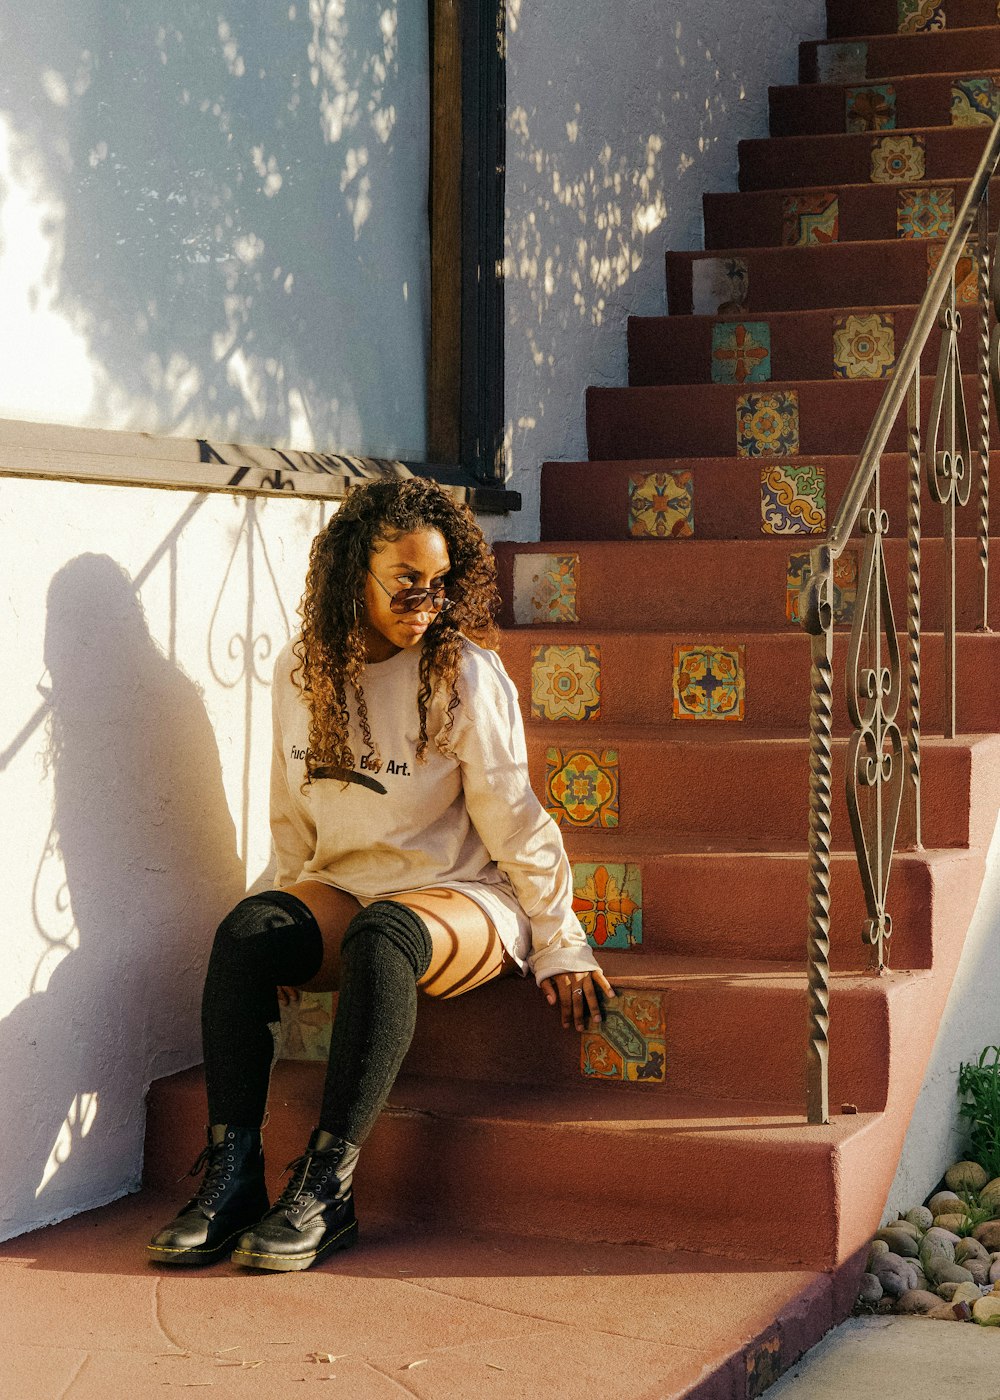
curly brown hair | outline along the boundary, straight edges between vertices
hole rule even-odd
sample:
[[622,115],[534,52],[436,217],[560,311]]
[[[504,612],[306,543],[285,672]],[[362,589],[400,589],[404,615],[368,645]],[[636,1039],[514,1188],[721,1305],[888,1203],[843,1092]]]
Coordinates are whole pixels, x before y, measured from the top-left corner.
[[424,635],[416,700],[420,725],[417,759],[424,762],[428,744],[427,707],[438,685],[446,688],[448,699],[445,722],[434,743],[446,755],[458,700],[457,681],[466,637],[494,649],[498,638],[495,618],[499,605],[495,560],[470,508],[457,502],[436,483],[418,478],[376,480],[354,488],[312,544],[304,594],[299,608],[303,629],[293,651],[298,661],[292,676],[308,703],[310,718],[305,784],[309,784],[323,768],[353,769],[356,760],[348,739],[347,683],[353,688],[358,720],[374,772],[380,765],[380,754],[370,729],[362,682],[366,661],[362,604],[367,569],[378,547],[413,531],[437,529],[445,539],[451,563],[445,583],[451,606],[439,613]]

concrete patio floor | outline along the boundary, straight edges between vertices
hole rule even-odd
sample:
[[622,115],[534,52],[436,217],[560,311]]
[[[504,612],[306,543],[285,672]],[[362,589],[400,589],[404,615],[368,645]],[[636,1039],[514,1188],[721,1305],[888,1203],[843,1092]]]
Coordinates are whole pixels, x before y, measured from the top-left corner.
[[214,1400],[298,1397],[316,1392],[367,1400],[406,1396],[445,1400],[491,1397],[555,1400],[595,1393],[612,1400],[663,1400],[690,1392],[730,1400],[747,1395],[747,1358],[733,1348],[766,1332],[784,1311],[786,1344],[792,1345],[803,1298],[811,1300],[811,1320],[830,1292],[830,1280],[807,1271],[756,1268],[716,1258],[625,1245],[595,1246],[519,1238],[426,1233],[363,1221],[360,1245],[308,1273],[279,1275],[252,1274],[226,1262],[202,1271],[150,1267],[144,1260],[144,1243],[174,1207],[162,1198],[145,1193],[0,1245],[0,1395],[6,1400],[141,1400],[191,1388],[212,1388]]

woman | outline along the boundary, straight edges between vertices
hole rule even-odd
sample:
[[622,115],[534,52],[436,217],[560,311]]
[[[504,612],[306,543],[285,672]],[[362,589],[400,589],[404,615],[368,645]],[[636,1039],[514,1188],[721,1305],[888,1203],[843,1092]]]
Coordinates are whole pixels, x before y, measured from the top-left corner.
[[[384,1104],[413,1034],[418,986],[431,996],[452,997],[512,971],[530,972],[566,1027],[600,1019],[600,995],[613,995],[573,913],[570,869],[558,830],[530,789],[517,694],[490,643],[497,600],[493,557],[470,511],[432,483],[411,479],[375,482],[355,489],[312,545],[299,637],[281,652],[275,667],[271,823],[277,857],[276,889],[244,899],[221,924],[213,945],[202,1003],[209,1128],[201,1189],[147,1248],[156,1263],[211,1263],[228,1253],[245,1266],[282,1271],[303,1269],[357,1238],[351,1181],[360,1148]],[[333,988],[340,990],[318,1123],[279,1200],[268,1209],[260,1134],[279,1033],[279,998]]]

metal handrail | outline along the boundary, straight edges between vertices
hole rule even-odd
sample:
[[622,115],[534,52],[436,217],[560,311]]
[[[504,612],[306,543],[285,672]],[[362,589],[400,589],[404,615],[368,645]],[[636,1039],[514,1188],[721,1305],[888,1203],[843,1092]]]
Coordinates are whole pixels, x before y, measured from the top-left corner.
[[[807,1116],[809,1123],[828,1122],[830,887],[832,793],[834,566],[859,524],[864,541],[847,663],[847,704],[853,732],[847,748],[846,796],[867,911],[862,940],[872,946],[878,972],[885,969],[891,924],[886,897],[904,791],[908,794],[914,844],[920,847],[921,637],[921,486],[925,470],[931,496],[943,509],[945,737],[955,735],[956,569],[956,510],[970,501],[973,453],[980,461],[979,557],[983,591],[982,627],[988,627],[990,386],[1000,393],[1000,327],[990,328],[990,300],[1000,316],[1000,261],[990,257],[988,226],[989,183],[1000,164],[1000,119],[996,120],[858,457],[858,462],[824,541],[810,552],[810,575],[799,594],[802,625],[811,638],[808,975]],[[881,458],[905,404],[907,419],[906,733],[896,721],[904,692],[902,664],[883,549],[889,519],[881,504]],[[974,450],[964,398],[958,343],[961,320],[955,301],[955,271],[975,228],[978,260],[978,433]],[[925,440],[921,420],[921,355],[936,324],[943,333]]]

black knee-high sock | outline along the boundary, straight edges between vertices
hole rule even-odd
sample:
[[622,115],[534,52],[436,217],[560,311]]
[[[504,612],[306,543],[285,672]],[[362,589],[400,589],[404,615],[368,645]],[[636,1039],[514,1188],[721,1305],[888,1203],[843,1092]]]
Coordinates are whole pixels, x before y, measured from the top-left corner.
[[334,1022],[319,1127],[360,1146],[365,1140],[384,1104],[411,1041],[416,1019],[417,981],[431,963],[432,943],[424,921],[409,908],[391,901],[378,901],[365,908],[350,922],[342,944],[340,993]]
[[269,891],[243,899],[219,925],[213,946],[202,999],[202,1025],[209,1122],[258,1129],[263,1121],[280,1020],[276,989],[277,985],[298,985],[314,977],[322,964],[323,938],[313,915],[302,901],[284,891]]

